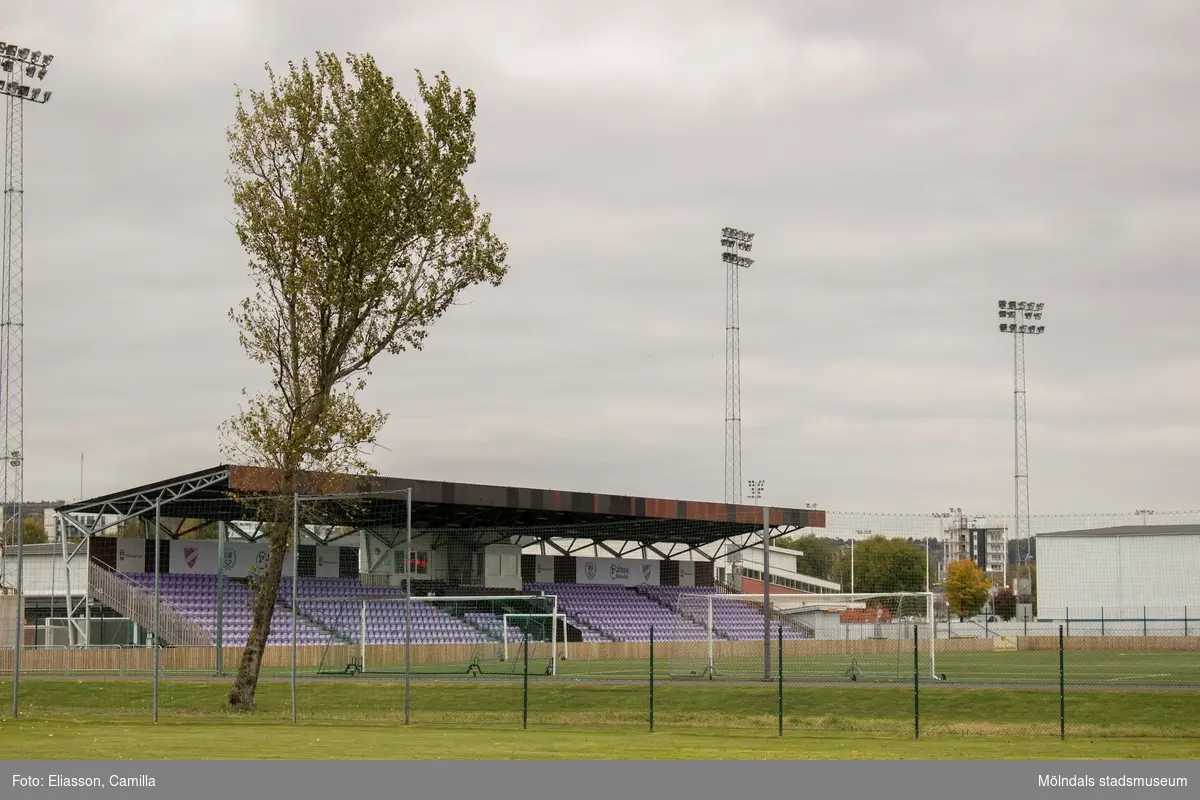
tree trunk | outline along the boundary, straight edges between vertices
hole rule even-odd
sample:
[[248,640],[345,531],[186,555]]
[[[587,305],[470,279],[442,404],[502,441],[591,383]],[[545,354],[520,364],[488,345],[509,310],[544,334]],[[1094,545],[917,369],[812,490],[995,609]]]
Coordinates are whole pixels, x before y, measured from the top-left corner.
[[274,518],[268,538],[268,563],[265,571],[257,576],[259,582],[254,597],[250,632],[234,684],[229,696],[229,707],[236,710],[248,710],[253,707],[262,660],[277,600],[283,569],[292,531],[290,500],[277,499],[280,507],[274,510]]

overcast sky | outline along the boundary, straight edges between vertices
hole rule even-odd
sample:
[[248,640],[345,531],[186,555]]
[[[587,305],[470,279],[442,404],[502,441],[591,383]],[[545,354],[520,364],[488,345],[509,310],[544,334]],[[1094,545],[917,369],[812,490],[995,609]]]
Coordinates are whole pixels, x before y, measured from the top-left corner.
[[266,376],[242,357],[226,310],[249,291],[245,260],[232,231],[224,130],[233,117],[235,86],[262,88],[264,67],[325,50],[369,52],[408,90],[414,69],[442,71],[479,94],[478,165],[467,178],[510,247],[511,275],[500,288],[479,289],[435,327],[425,351],[381,360],[365,401],[392,414],[374,463],[384,475],[706,500],[723,499],[725,280],[718,239],[724,224],[755,231],[754,266],[741,274],[744,477],[765,479],[770,503],[844,510],[930,512],[958,505],[980,514],[1011,509],[1013,490],[1013,343],[997,330],[997,299],[1045,301],[1047,334],[1028,343],[1030,495],[1034,513],[1198,508],[1200,464],[1200,158],[1200,5],[1193,2],[714,2],[397,2],[168,2],[47,3],[12,0],[0,18],[0,38],[53,53],[49,105],[26,107],[25,392],[28,499],[75,499],[82,453],[87,497],[221,463],[216,428]]

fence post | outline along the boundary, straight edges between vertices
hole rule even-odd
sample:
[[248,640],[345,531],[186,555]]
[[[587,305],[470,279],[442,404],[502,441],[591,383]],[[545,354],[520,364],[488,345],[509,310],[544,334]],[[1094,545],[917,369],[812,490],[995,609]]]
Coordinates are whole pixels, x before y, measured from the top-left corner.
[[650,625],[649,678],[649,727],[652,733],[654,729],[654,695],[655,673],[655,650],[654,627]]
[[919,630],[919,626],[914,624],[914,639],[913,658],[914,670],[913,677],[914,699],[914,739],[919,739]]
[[1059,625],[1059,678],[1060,700],[1060,740],[1065,740],[1065,681],[1064,658],[1064,641],[1063,626]]
[[1101,636],[1104,637],[1105,635],[1105,624],[1104,607],[1100,607]]
[[784,730],[784,717],[783,652],[783,627],[780,623],[778,630],[778,734],[782,738]]
[[290,651],[290,672],[291,722],[296,725],[298,716],[296,679],[297,675],[298,619],[298,586],[299,574],[298,570],[299,538],[298,534],[299,524],[298,520],[299,514],[300,502],[298,493],[293,493],[293,520],[291,541],[292,555],[292,574],[290,584],[290,613],[291,634]]
[[523,684],[523,729],[527,729],[528,717],[528,690],[529,680],[528,657],[529,633],[527,626],[524,632],[524,661]]

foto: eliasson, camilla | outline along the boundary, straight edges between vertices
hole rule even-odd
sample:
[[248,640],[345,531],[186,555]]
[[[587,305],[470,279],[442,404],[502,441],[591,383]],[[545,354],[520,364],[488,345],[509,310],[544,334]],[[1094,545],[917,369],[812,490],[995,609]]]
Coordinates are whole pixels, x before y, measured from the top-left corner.
[[146,775],[129,776],[109,775],[106,782],[102,778],[90,777],[80,777],[60,775],[49,775],[47,781],[47,786],[65,788],[86,788],[107,786],[117,788],[148,788],[157,786],[154,777]]

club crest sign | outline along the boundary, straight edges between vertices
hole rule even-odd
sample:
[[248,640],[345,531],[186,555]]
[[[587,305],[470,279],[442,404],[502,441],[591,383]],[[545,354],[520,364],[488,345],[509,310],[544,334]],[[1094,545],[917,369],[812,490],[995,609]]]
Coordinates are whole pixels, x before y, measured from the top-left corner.
[[658,585],[660,581],[660,562],[651,560],[608,558],[578,558],[576,562],[576,579],[578,583],[635,587],[641,585]]

